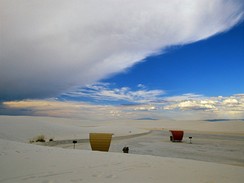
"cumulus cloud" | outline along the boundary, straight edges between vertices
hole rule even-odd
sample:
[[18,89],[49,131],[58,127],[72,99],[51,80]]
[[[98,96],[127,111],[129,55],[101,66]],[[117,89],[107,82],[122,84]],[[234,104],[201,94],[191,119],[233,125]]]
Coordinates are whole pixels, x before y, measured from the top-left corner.
[[189,101],[185,100],[187,101],[182,101],[178,103],[171,105],[165,106],[164,109],[171,110],[177,108],[181,110],[215,110],[216,108],[213,101],[209,100],[211,101],[194,100],[187,100]]
[[229,29],[243,19],[243,1],[217,0],[164,0],[140,0],[126,0],[120,1],[106,0],[102,1],[98,0],[80,0],[44,0],[40,1],[18,0],[1,0],[0,13],[1,30],[0,59],[0,92],[1,100],[8,100],[30,98],[42,98],[55,96],[73,87],[92,83],[115,73],[120,72],[138,62],[153,54],[161,54],[168,46],[186,44],[204,39]]
[[[206,97],[199,95],[198,99],[195,96],[193,100],[190,96],[188,99],[184,97],[185,95],[182,97],[178,96],[177,98],[176,96],[174,101],[173,98],[175,97],[170,97],[170,98],[165,104],[163,107],[164,110],[168,110],[189,111],[197,111],[206,112],[206,114],[211,114],[213,117],[213,113],[216,118],[220,117],[221,118],[243,118],[244,116],[244,95],[242,94],[238,94],[236,95],[224,97],[223,96],[213,97]],[[183,98],[180,101],[179,98]]]

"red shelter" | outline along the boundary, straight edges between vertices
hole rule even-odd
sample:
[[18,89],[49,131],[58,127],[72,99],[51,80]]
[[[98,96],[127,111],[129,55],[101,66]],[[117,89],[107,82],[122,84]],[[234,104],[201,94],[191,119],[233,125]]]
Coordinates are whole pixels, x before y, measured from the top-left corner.
[[171,139],[171,141],[175,142],[179,141],[177,142],[181,142],[183,138],[184,132],[185,131],[177,130],[170,130],[171,134],[172,134]]

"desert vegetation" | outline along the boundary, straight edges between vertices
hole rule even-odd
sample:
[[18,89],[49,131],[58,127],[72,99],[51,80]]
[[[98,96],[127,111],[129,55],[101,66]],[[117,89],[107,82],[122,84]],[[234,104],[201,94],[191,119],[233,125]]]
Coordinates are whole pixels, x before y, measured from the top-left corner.
[[[30,143],[41,142],[46,142],[46,140],[44,139],[46,139],[44,135],[39,135],[35,137],[30,140]],[[50,138],[50,140],[51,140],[51,139]],[[53,140],[53,139],[52,138],[52,140]]]

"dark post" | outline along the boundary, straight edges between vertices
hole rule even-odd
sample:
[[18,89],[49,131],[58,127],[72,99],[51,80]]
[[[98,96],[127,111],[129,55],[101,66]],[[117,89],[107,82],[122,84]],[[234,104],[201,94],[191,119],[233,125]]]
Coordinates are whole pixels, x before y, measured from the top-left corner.
[[78,142],[75,140],[73,140],[74,148],[75,150],[75,144]]
[[191,141],[192,137],[189,137],[190,141],[190,145],[192,142]]

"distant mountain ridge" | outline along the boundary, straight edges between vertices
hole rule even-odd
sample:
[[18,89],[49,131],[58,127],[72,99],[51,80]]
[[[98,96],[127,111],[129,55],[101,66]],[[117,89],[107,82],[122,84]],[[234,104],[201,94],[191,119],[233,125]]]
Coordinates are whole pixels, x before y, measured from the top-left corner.
[[203,121],[215,122],[219,122],[224,121],[222,122],[229,121],[244,121],[244,119],[208,119]]
[[144,118],[139,118],[135,120],[159,120],[155,118],[146,117]]

